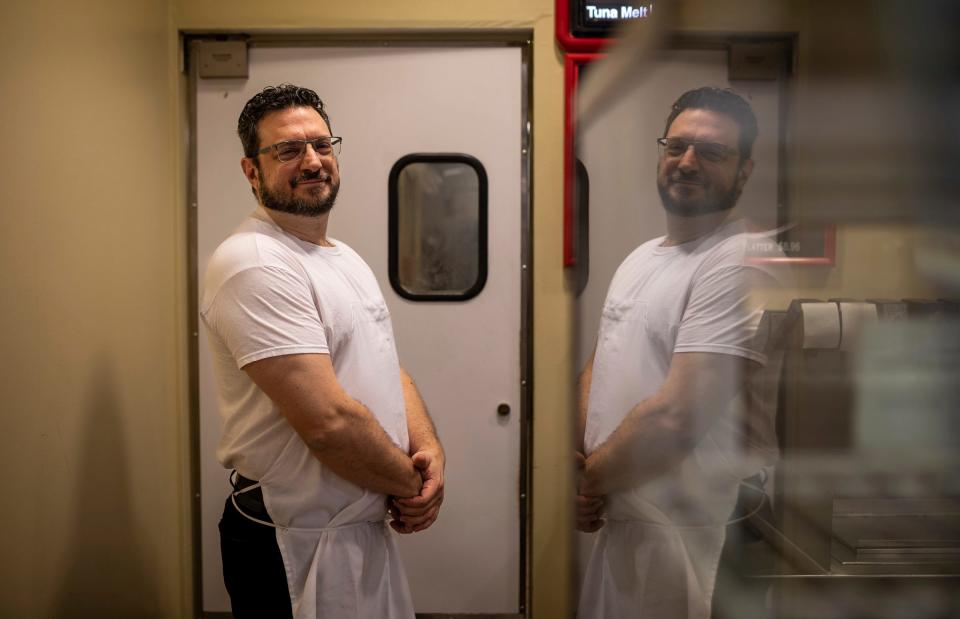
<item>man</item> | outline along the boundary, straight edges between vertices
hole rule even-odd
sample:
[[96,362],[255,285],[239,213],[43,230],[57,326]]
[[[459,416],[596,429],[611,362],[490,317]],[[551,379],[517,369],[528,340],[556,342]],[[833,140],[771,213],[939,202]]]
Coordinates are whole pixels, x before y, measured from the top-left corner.
[[435,521],[443,495],[444,453],[414,383],[398,363],[389,314],[372,271],[344,242],[327,236],[327,226],[340,184],[337,156],[341,138],[332,135],[325,107],[315,91],[290,85],[267,88],[246,102],[237,127],[245,153],[240,164],[259,206],[213,254],[208,266],[200,312],[209,332],[224,426],[217,459],[232,470],[234,487],[220,524],[224,577],[235,617],[413,617],[414,611],[396,545],[384,522],[390,497],[391,526],[401,534],[424,530]]
[[733,208],[754,167],[750,152],[758,130],[750,105],[730,91],[701,87],[683,94],[672,107],[660,145],[656,182],[666,215],[667,235],[641,245],[618,267],[605,300],[596,348],[580,379],[580,475],[578,495],[578,527],[586,532],[600,530],[583,585],[578,617],[709,618],[710,602],[726,525],[734,508],[740,481],[756,473],[770,449],[771,424],[749,417],[742,387],[764,358],[749,346],[762,310],[753,305],[753,290],[775,284],[773,277],[749,257],[752,250],[772,243],[755,243]]

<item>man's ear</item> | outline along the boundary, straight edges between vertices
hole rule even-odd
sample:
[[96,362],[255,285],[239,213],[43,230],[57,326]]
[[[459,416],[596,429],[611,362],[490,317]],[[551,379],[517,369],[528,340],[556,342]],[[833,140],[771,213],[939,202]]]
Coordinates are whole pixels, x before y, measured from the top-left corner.
[[740,165],[738,170],[736,183],[739,189],[742,189],[744,185],[752,173],[754,166],[754,161],[751,159],[745,159]]
[[259,196],[258,192],[260,179],[259,176],[259,170],[253,159],[247,157],[243,157],[240,162],[243,173],[248,181],[255,196]]

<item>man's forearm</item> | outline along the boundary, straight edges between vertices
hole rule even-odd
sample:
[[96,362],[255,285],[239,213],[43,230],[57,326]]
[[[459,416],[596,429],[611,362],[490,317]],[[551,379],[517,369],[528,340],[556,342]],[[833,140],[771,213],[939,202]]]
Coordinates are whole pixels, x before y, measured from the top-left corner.
[[371,411],[345,391],[337,380],[328,354],[295,354],[271,357],[250,363],[243,368],[258,387],[262,389],[316,457],[331,470],[345,479],[368,489],[396,496],[416,496],[420,489],[420,476],[410,457],[395,445]]
[[654,396],[634,407],[614,432],[603,444],[587,457],[583,473],[582,492],[589,496],[599,496],[653,479],[677,464],[691,451],[692,447],[683,430],[671,417],[672,413],[668,403]]
[[339,417],[321,437],[316,437],[307,443],[313,454],[329,469],[344,479],[369,490],[394,496],[411,497],[419,494],[421,478],[411,459],[389,437],[370,411],[357,401],[343,407]]
[[443,499],[445,459],[443,450],[425,405],[411,377],[401,368],[401,378],[406,410],[411,458],[421,477],[423,484],[418,495],[411,499],[402,499],[394,500],[391,508],[395,519],[391,524],[395,531],[406,534],[423,530],[431,526],[436,519]]
[[594,355],[591,355],[579,377],[577,386],[578,390],[578,405],[577,428],[575,436],[576,443],[575,449],[581,453],[585,453],[585,447],[584,442],[590,390],[592,379],[592,372]]
[[584,478],[589,495],[599,495],[648,481],[677,466],[694,448],[741,388],[747,361],[738,357],[707,353],[679,353],[674,355],[667,380],[657,393],[634,406],[606,442],[590,455],[585,465]]
[[404,397],[411,454],[421,451],[431,451],[437,454],[442,458],[444,455],[442,446],[437,436],[436,430],[430,417],[425,404],[413,380],[405,370],[401,367],[401,380]]

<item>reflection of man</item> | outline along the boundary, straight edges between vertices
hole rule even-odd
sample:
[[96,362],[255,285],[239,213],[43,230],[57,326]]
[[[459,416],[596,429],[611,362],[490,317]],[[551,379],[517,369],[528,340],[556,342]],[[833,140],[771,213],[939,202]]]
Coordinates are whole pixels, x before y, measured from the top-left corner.
[[752,170],[751,149],[757,133],[756,121],[748,103],[730,91],[702,88],[683,94],[672,107],[660,145],[657,183],[667,222],[667,235],[641,245],[622,262],[611,283],[603,310],[597,346],[581,377],[580,434],[583,438],[582,472],[578,495],[578,525],[583,531],[601,530],[587,569],[578,618],[642,617],[646,618],[707,617],[726,523],[734,507],[740,480],[757,472],[757,464],[744,456],[758,450],[741,405],[745,378],[763,358],[749,347],[760,310],[752,306],[751,289],[773,283],[770,275],[748,260],[752,236],[731,212]]
[[416,386],[398,363],[389,314],[372,271],[348,245],[327,236],[328,218],[339,188],[338,154],[340,138],[331,136],[329,120],[319,97],[312,90],[286,85],[264,89],[246,104],[237,126],[245,152],[240,165],[260,205],[210,257],[200,309],[210,337],[224,426],[217,454],[222,465],[237,471],[220,525],[224,577],[235,617],[414,617],[408,587],[393,537],[385,525],[388,495],[392,495],[393,528],[403,534],[424,529],[434,522],[443,496],[444,455]]

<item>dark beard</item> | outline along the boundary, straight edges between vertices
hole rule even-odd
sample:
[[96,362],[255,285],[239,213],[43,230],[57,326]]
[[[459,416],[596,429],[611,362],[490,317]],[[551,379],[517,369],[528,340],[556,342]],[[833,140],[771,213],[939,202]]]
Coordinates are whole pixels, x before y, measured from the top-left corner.
[[729,210],[735,205],[740,193],[735,185],[725,194],[720,196],[715,200],[707,200],[693,204],[687,203],[681,204],[674,201],[670,196],[667,187],[658,182],[658,190],[664,209],[672,214],[682,217],[691,217]]
[[[324,198],[318,197],[314,199],[304,199],[296,197],[284,198],[269,190],[264,183],[261,175],[259,193],[260,201],[265,208],[277,211],[308,217],[318,217],[329,212],[334,205],[339,189],[339,183],[333,183],[328,175],[328,180],[330,189],[329,194]],[[318,177],[322,173],[318,171],[313,174],[305,174],[299,179],[291,183],[291,189],[295,189],[299,180],[310,180]]]

